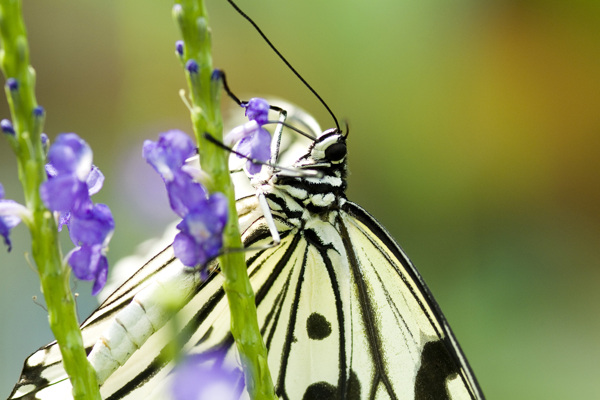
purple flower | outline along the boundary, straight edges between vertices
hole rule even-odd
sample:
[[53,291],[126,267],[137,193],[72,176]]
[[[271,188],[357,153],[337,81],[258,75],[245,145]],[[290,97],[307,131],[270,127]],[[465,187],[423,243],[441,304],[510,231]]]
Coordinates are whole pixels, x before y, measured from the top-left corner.
[[182,40],[178,40],[175,45],[176,49],[176,53],[180,56],[183,56],[184,48],[184,43]]
[[91,170],[87,177],[85,182],[82,182],[72,174],[59,174],[52,164],[47,164],[45,168],[49,181],[43,183],[40,189],[40,194],[44,202],[49,209],[59,212],[58,231],[62,230],[63,225],[69,225],[72,212],[84,216],[93,207],[93,203],[90,197],[99,191],[103,185],[104,180],[104,176],[98,168],[93,165]]
[[8,78],[5,84],[7,88],[11,91],[16,91],[17,89],[18,91],[19,85],[18,81],[14,78]]
[[71,239],[77,247],[71,252],[68,261],[71,266],[76,277],[82,280],[95,280],[92,290],[92,295],[97,294],[103,287],[106,282],[108,270],[108,263],[105,255],[109,241],[114,230],[114,221],[109,208],[103,204],[96,204],[85,216],[81,216],[71,219],[69,226],[69,231]]
[[95,280],[92,289],[92,295],[96,295],[104,286],[106,282],[108,273],[108,262],[101,245],[95,245],[91,246],[87,245],[83,245],[73,250],[70,255],[68,261],[75,275],[78,279],[92,281],[90,280]]
[[[3,238],[4,242],[7,247],[7,251],[11,252],[12,244],[9,237],[10,230],[20,223],[21,220],[17,217],[13,215],[0,215],[0,234]],[[0,207],[4,208],[10,200],[0,200]]]
[[186,266],[204,266],[211,259],[217,256],[222,246],[222,236],[228,214],[228,206],[226,198],[221,193],[215,193],[209,197],[206,188],[194,180],[192,176],[201,175],[199,170],[196,175],[191,166],[185,164],[186,160],[195,153],[195,148],[189,136],[180,131],[174,130],[159,135],[159,142],[145,141],[143,151],[143,155],[146,160],[162,177],[167,189],[171,208],[183,219],[177,227],[180,231],[175,238],[173,246],[176,257]]
[[86,184],[88,188],[88,194],[91,196],[99,192],[103,185],[104,181],[104,176],[100,170],[96,166],[92,165],[92,168],[86,179]]
[[166,186],[169,198],[170,205],[177,215],[183,218],[187,214],[193,209],[197,208],[201,204],[205,202],[208,194],[205,188],[200,183],[193,181],[190,175],[183,171],[178,171],[174,175],[172,180],[166,183]]
[[[243,138],[239,143],[237,149],[240,153],[260,161],[265,162],[269,160],[270,156],[270,147],[271,137],[270,133],[261,127],[251,135]],[[246,171],[251,175],[257,174],[261,171],[262,165],[248,161],[246,165]]]
[[[45,205],[52,211],[67,212],[73,212],[77,214],[82,214],[88,211],[92,206],[87,181],[92,171],[92,151],[86,142],[73,133],[59,135],[48,151],[48,158],[49,164],[45,167],[49,179],[40,186],[40,195]],[[93,180],[100,180],[101,187],[102,179],[95,177],[98,172],[94,172]]]
[[78,179],[75,174],[59,174],[50,178],[40,186],[40,195],[45,205],[52,211],[66,212],[73,211],[77,213],[83,213],[93,205],[89,195],[87,184]]
[[185,67],[187,71],[191,74],[197,74],[199,70],[199,66],[197,62],[193,59],[191,59],[187,61]]
[[46,165],[47,181],[40,186],[40,195],[44,203],[49,209],[58,213],[59,232],[63,225],[67,225],[71,239],[76,247],[68,257],[68,262],[77,278],[84,280],[94,280],[92,294],[97,294],[105,284],[108,271],[108,263],[105,255],[109,241],[114,230],[114,221],[109,208],[103,204],[94,204],[90,196],[98,192],[103,185],[104,177],[98,168],[92,165],[92,153],[87,143],[75,134],[60,134],[48,150],[49,164]]
[[75,133],[67,133],[59,135],[51,146],[48,153],[48,161],[54,168],[58,174],[69,173],[75,173],[80,180],[84,181],[91,170],[92,166],[92,152],[88,144]]
[[[271,137],[269,132],[261,126],[268,122],[269,105],[264,99],[258,98],[253,98],[243,107],[246,107],[246,115],[250,121],[245,124],[235,128],[225,136],[224,142],[229,145],[239,142],[236,149],[240,153],[246,157],[263,162],[267,162],[270,157],[270,147]],[[245,168],[248,174],[254,175],[260,172],[262,165],[249,160],[246,164]]]
[[198,354],[189,356],[176,368],[174,378],[172,385],[172,392],[175,400],[191,400],[206,399],[235,400],[239,399],[244,388],[244,379],[242,371],[236,368],[232,369],[226,369],[223,365],[223,355],[218,354]]
[[228,205],[226,197],[220,193],[215,193],[189,212],[177,226],[180,231],[176,236],[173,245],[175,255],[184,265],[192,267],[198,265],[203,266],[211,259],[217,256],[222,246],[222,235],[228,215]]
[[261,126],[268,122],[268,114],[270,107],[268,103],[265,99],[259,98],[251,98],[245,106],[246,110],[245,114],[249,120],[253,120],[257,122]]
[[10,252],[12,248],[12,245],[9,236],[11,229],[20,223],[22,219],[30,217],[30,212],[22,205],[12,200],[4,199],[5,194],[2,184],[0,184],[0,236],[2,236],[5,244]]
[[157,143],[146,139],[143,146],[143,156],[146,160],[161,176],[166,183],[174,179],[174,175],[185,163],[187,159],[195,154],[196,150],[192,141],[188,135],[181,131],[177,130],[171,130],[160,135]]
[[41,106],[37,106],[33,109],[33,113],[34,117],[38,118],[43,118],[45,115],[45,111],[43,107]]
[[91,210],[83,216],[73,218],[69,227],[69,231],[71,239],[75,245],[91,245],[100,244],[106,247],[114,229],[114,221],[109,208],[103,204],[95,204]]
[[13,126],[10,120],[6,119],[2,119],[0,122],[0,129],[6,134],[12,135],[14,136],[15,135],[15,131]]

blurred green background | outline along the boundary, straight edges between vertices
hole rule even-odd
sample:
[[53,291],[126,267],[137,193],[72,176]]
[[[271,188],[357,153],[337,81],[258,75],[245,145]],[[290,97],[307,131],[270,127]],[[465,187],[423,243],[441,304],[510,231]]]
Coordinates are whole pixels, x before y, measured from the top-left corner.
[[[239,5],[250,14],[291,62],[328,102],[340,118],[348,118],[351,128],[349,197],[373,213],[399,241],[421,271],[455,331],[488,398],[593,398],[598,396],[600,272],[600,2],[593,0],[557,1],[459,0],[299,1],[239,0]],[[76,132],[88,141],[107,180],[96,201],[109,203],[118,222],[109,257],[112,263],[131,252],[138,243],[160,232],[171,216],[160,180],[140,158],[142,141],[172,127],[191,131],[188,113],[177,95],[185,83],[173,46],[179,35],[171,18],[170,1],[26,2],[24,9],[37,81],[38,102],[47,109],[46,131],[52,138],[61,132]],[[240,16],[223,0],[208,1],[213,33],[215,66],[226,70],[231,88],[245,99],[250,94],[272,94],[302,105],[327,128],[332,122],[324,110]],[[1,283],[0,396],[7,395],[18,377],[24,357],[51,339],[45,311],[30,299],[40,293],[36,275],[28,265],[29,237],[23,226],[13,233],[14,249],[10,254],[0,250]],[[5,140],[0,146],[0,178],[8,198],[22,200],[14,159]],[[78,283],[79,309],[82,319],[95,307],[89,285]],[[9,117],[5,100],[1,101],[0,118]]]

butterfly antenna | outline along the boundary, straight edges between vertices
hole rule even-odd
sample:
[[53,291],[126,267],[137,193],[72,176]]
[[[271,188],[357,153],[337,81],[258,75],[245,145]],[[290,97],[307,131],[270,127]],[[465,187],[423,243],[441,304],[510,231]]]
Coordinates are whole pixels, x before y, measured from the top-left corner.
[[223,149],[240,157],[250,161],[255,164],[263,165],[280,170],[289,172],[294,174],[292,176],[306,176],[311,177],[322,178],[323,176],[322,171],[302,170],[297,170],[299,169],[285,167],[271,163],[272,162],[266,162],[250,157],[235,150],[221,142],[213,136],[206,131],[203,136],[206,140]]
[[271,48],[277,55],[285,64],[296,76],[316,97],[326,109],[334,120],[336,127],[338,132],[341,132],[338,120],[333,112],[324,100],[287,60],[273,44],[267,37],[253,20],[245,13],[231,0],[227,0],[236,11],[244,18],[248,21]]
[[[247,105],[249,101],[241,100],[231,91],[227,82],[225,72],[216,68],[213,73],[213,79],[217,78],[221,80],[224,89],[228,96],[235,102],[239,105],[243,107]],[[277,112],[287,112],[287,111],[277,106],[269,105],[270,109]]]
[[297,128],[290,124],[280,121],[268,121],[263,125],[281,125],[311,140],[311,141],[315,141],[316,139],[315,137]]
[[213,72],[213,79],[217,78],[221,80],[223,87],[225,91],[231,99],[233,99],[238,105],[243,106],[243,105],[248,102],[242,101],[230,90],[230,89],[226,79],[226,76],[223,70],[215,69]]

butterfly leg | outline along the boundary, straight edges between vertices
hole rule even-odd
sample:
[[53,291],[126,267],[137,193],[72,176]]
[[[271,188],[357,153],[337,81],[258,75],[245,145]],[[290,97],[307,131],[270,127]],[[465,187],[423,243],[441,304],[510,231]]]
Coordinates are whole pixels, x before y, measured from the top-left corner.
[[271,244],[267,247],[271,247],[279,245],[280,241],[281,241],[279,233],[275,224],[271,210],[267,202],[266,197],[264,193],[260,192],[257,196],[260,206],[263,212],[264,217],[270,232],[273,239]]

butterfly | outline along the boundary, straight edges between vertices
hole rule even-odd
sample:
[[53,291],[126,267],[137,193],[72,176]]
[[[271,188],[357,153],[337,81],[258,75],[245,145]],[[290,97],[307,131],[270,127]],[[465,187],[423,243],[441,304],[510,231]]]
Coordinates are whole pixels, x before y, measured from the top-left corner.
[[[290,168],[280,169],[275,165],[266,166],[252,184],[260,196],[247,196],[237,200],[237,205],[249,276],[255,293],[259,325],[268,350],[268,361],[277,395],[285,399],[484,399],[483,395],[467,361],[438,305],[418,272],[400,247],[385,229],[364,209],[346,198],[347,176],[347,136],[335,128],[320,133]],[[155,256],[111,295],[82,325],[84,344],[102,382],[101,393],[104,399],[165,399],[173,364],[160,356],[168,350],[172,340],[182,343],[185,353],[213,354],[218,350],[226,351],[228,363],[236,364],[237,354],[229,328],[230,318],[221,275],[216,264],[211,266],[212,273],[203,281],[175,258],[170,246]],[[65,376],[57,346],[52,343],[36,352],[26,360],[22,375],[9,399],[70,399],[70,385]],[[174,317],[160,307],[160,292],[174,287],[185,302]],[[173,340],[168,321],[174,318],[184,330]],[[279,245],[271,246],[273,224],[279,236]],[[109,355],[91,349],[109,343]],[[259,197],[266,199],[268,210],[261,209]]]
[[[287,114],[313,133],[309,144],[288,168],[283,168],[280,146],[286,112],[282,112],[273,142],[272,159],[251,182],[256,195],[245,196],[236,201],[249,278],[255,293],[259,326],[268,351],[268,362],[277,395],[285,399],[484,399],[483,394],[464,355],[445,318],[422,278],[403,251],[386,230],[363,208],[347,199],[347,133],[342,132],[333,113],[321,98],[283,57],[249,17],[228,0],[241,15],[248,20],[277,54],[322,103],[334,118],[336,127],[322,132],[311,117],[299,111]],[[209,267],[210,273],[205,280],[194,270],[184,266],[175,258],[172,247],[168,246],[153,257],[108,297],[82,325],[83,341],[90,361],[96,370],[103,399],[168,399],[174,363],[166,355],[176,343],[186,354],[224,355],[224,363],[239,369],[239,358],[230,329],[230,317],[223,285],[224,279],[215,261]],[[25,362],[21,377],[9,399],[67,399],[71,397],[71,387],[62,367],[60,352],[56,343],[51,343],[31,355]],[[174,293],[178,296],[179,304],[174,310],[164,303],[164,297]],[[241,387],[241,398],[248,397]]]

